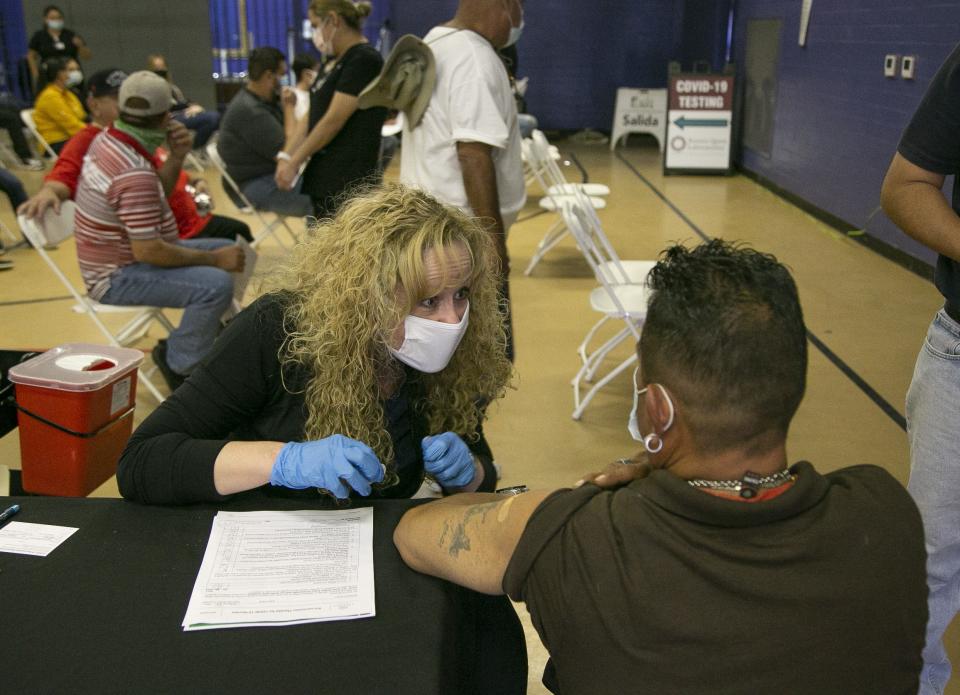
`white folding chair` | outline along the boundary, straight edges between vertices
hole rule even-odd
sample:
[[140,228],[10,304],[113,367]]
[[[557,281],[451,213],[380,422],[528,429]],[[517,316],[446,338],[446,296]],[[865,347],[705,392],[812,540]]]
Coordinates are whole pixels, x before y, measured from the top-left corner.
[[547,231],[534,252],[524,274],[530,276],[535,266],[569,233],[560,214],[561,204],[576,192],[588,195],[589,205],[595,209],[603,209],[606,205],[605,199],[601,196],[609,193],[609,189],[601,184],[569,184],[565,179],[551,153],[550,146],[542,132],[535,130],[527,144],[527,151],[534,177],[547,195],[539,200],[540,207],[548,211],[558,213],[558,218]]
[[[534,183],[538,183],[545,193],[546,185],[543,179],[545,172],[542,164],[538,162],[534,162],[532,156],[529,151],[531,142],[530,138],[524,138],[521,142],[521,158],[523,165],[525,186],[528,187]],[[550,145],[549,152],[551,157],[555,160],[560,160],[561,156],[556,146]]]
[[204,173],[205,169],[204,165],[201,161],[199,157],[193,152],[189,152],[185,158],[185,164],[189,166],[199,173]]
[[[49,267],[76,301],[73,311],[87,315],[93,322],[111,345],[122,346],[133,342],[144,335],[153,321],[158,322],[169,333],[175,329],[159,307],[109,305],[98,302],[79,292],[47,252],[46,248],[58,245],[74,234],[74,224],[75,204],[71,201],[63,201],[59,215],[49,208],[40,223],[23,215],[18,216],[18,223],[24,234]],[[116,334],[109,330],[98,315],[105,313],[136,313]],[[140,379],[147,390],[161,403],[164,397],[141,368]]]
[[[629,337],[638,342],[646,313],[649,292],[645,282],[646,276],[655,265],[655,261],[620,261],[601,228],[595,224],[587,197],[580,194],[564,199],[561,210],[566,227],[572,234],[600,285],[590,292],[591,308],[602,315],[600,320],[590,329],[578,349],[582,364],[572,381],[574,389],[574,404],[573,419],[579,420],[587,406],[599,390],[636,361],[636,351],[631,349],[631,354],[594,384],[585,394],[580,393],[584,382],[590,382],[609,353]],[[610,320],[623,322],[623,327],[593,351],[589,353],[589,345],[601,327]],[[644,282],[636,282],[642,274]]]
[[290,248],[275,232],[282,226],[295,244],[299,240],[288,224],[285,216],[278,213],[272,213],[276,219],[269,222],[264,216],[243,193],[240,188],[228,173],[226,166],[218,151],[216,141],[209,141],[206,146],[206,152],[207,156],[221,175],[225,184],[230,186],[242,204],[237,206],[240,212],[246,214],[254,214],[263,226],[261,230],[254,235],[253,247],[257,247],[262,241],[272,236],[280,246],[286,249]]
[[48,142],[41,136],[36,126],[34,118],[34,109],[25,109],[20,111],[20,116],[22,121],[32,135],[54,162],[58,159],[58,155],[52,148]]
[[538,171],[542,171],[541,176],[537,179],[547,196],[570,194],[576,191],[582,192],[589,196],[605,196],[610,194],[610,188],[604,184],[594,183],[569,183],[557,163],[561,157],[552,155],[557,148],[549,144],[543,132],[535,129],[531,134],[531,143],[538,148],[540,154]]

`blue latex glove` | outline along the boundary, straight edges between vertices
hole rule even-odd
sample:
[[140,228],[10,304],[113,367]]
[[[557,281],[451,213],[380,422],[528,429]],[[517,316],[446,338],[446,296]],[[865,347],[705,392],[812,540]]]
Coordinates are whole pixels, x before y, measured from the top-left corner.
[[446,432],[439,435],[425,437],[422,441],[422,447],[425,471],[430,475],[444,488],[459,488],[464,487],[471,483],[475,476],[474,459],[468,447],[458,435],[452,432]]
[[320,440],[300,443],[290,442],[283,446],[276,458],[270,476],[271,485],[300,489],[313,487],[325,489],[340,499],[348,498],[351,488],[364,497],[371,493],[370,483],[382,482],[384,475],[384,468],[375,454],[366,444],[341,435],[335,434]]

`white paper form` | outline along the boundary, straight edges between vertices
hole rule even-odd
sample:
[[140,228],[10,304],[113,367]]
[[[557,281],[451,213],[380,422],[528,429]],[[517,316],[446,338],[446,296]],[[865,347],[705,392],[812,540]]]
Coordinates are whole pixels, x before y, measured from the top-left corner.
[[249,626],[271,626],[370,617],[375,615],[373,555],[373,509],[363,508],[325,511],[311,510],[280,512],[218,512],[183,622],[184,631]]
[[0,529],[0,552],[7,552],[45,557],[74,533],[79,528],[11,521]]

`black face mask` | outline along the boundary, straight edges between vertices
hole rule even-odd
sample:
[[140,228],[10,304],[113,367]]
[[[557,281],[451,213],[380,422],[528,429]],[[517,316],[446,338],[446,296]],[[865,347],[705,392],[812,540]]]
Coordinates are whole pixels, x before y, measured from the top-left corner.
[[162,70],[153,70],[154,73],[159,76],[165,79],[167,79],[169,72],[168,70],[164,69]]

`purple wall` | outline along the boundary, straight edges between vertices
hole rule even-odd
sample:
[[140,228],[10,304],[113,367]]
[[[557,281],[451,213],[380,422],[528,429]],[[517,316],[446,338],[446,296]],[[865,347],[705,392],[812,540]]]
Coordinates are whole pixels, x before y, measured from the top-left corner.
[[[529,109],[546,129],[578,129],[588,127],[609,130],[612,121],[616,90],[620,86],[659,87],[666,85],[666,63],[678,54],[684,3],[678,0],[607,0],[601,4],[555,0],[525,0],[525,32],[518,45],[519,75],[531,78],[527,98]],[[391,16],[397,36],[407,33],[423,36],[431,27],[452,18],[457,4],[456,0],[391,0]]]
[[[934,73],[960,38],[960,0],[940,0],[936,3],[918,2],[907,8],[890,0],[818,0],[813,3],[806,48],[798,45],[800,2],[796,0],[738,0],[734,60],[743,64],[747,20],[777,18],[784,20],[780,46],[779,79],[773,147],[769,159],[744,148],[742,165],[820,208],[860,228],[879,205],[880,186],[899,139]],[[880,212],[873,217],[867,228],[868,234],[923,260],[932,261],[934,254],[903,234]],[[916,80],[885,79],[882,60],[887,53],[918,55]]]

